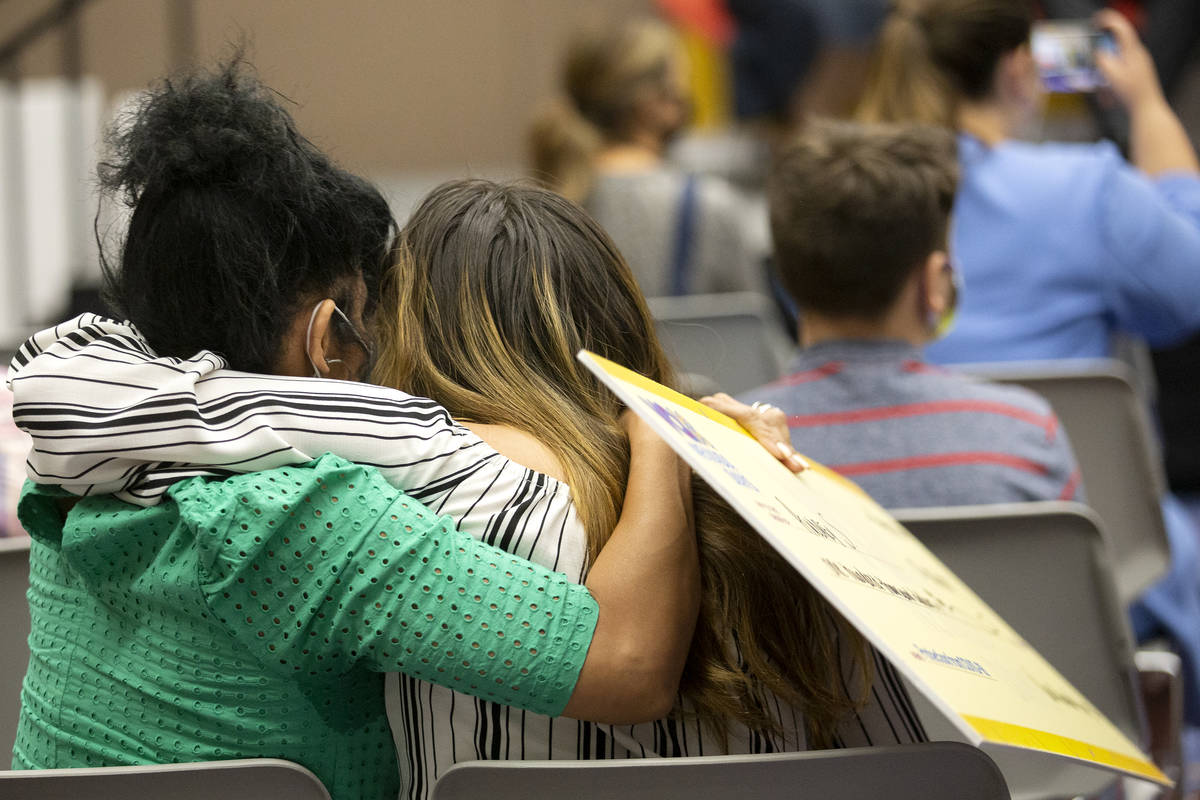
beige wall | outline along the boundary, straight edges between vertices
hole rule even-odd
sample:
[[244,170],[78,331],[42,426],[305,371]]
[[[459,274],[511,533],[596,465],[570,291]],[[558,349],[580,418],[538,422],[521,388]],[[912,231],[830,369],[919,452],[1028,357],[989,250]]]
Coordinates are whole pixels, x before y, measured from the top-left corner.
[[[554,70],[569,30],[591,18],[646,12],[653,4],[647,0],[193,0],[196,52],[202,62],[228,53],[228,43],[244,37],[264,80],[299,104],[295,112],[302,129],[349,168],[369,174],[440,173],[515,167],[523,162],[522,130],[534,108],[555,90]],[[84,71],[100,76],[110,94],[143,86],[173,66],[169,37],[170,0],[90,0],[81,16]],[[25,75],[56,74],[60,68],[61,34],[46,36],[22,58],[18,68]],[[0,42],[53,3],[49,0],[15,0],[0,7]]]

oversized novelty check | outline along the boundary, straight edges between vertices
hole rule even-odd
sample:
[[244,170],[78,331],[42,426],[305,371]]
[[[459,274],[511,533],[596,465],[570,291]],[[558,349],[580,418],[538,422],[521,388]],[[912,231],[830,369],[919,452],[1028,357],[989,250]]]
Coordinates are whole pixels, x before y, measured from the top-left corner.
[[636,413],[644,419],[921,692],[976,747],[988,743],[1048,753],[1170,785],[1170,781],[1132,742],[910,533],[853,484],[818,464],[797,477],[779,463],[734,421],[648,379],[584,350],[578,357]]

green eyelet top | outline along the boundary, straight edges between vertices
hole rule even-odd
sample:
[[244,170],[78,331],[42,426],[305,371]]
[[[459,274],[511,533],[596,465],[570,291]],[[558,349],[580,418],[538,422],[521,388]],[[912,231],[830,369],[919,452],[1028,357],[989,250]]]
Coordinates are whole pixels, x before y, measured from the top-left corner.
[[107,497],[85,497],[62,519],[59,490],[27,484],[18,512],[31,536],[31,659],[22,694],[22,711],[13,761],[15,769],[175,762],[266,756],[291,759],[315,771],[335,798],[396,797],[398,768],[383,703],[383,672],[395,671],[541,714],[560,715],[574,688],[597,622],[597,605],[586,589],[555,573],[471,538],[388,484],[376,471],[327,455],[309,464],[217,480],[194,478],[171,487],[170,502],[144,509]]

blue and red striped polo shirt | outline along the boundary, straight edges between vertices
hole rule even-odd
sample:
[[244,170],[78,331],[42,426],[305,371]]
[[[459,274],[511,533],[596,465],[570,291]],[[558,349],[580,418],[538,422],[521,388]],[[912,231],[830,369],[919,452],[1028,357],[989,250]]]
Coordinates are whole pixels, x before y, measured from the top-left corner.
[[886,340],[845,340],[820,343],[797,353],[785,378],[743,394],[739,399],[772,403],[786,412],[795,449],[855,481],[884,506],[896,508],[1049,500],[1083,500],[1079,471],[1065,434],[1045,399],[1022,388],[988,383],[925,364],[918,349],[905,342]]

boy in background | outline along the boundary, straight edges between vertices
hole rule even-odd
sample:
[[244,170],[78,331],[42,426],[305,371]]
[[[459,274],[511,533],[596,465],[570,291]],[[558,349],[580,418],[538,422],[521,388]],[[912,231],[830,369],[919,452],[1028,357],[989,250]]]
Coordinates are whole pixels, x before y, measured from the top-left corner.
[[951,324],[958,291],[947,242],[957,181],[955,142],[951,133],[928,127],[865,126],[827,123],[818,126],[783,150],[768,185],[772,235],[780,278],[800,309],[799,348],[784,378],[744,394],[740,399],[776,405],[787,414],[794,447],[853,480],[885,507],[939,506],[1041,500],[1082,500],[1079,472],[1065,435],[1046,401],[1025,389],[991,384],[926,365],[921,350]]

